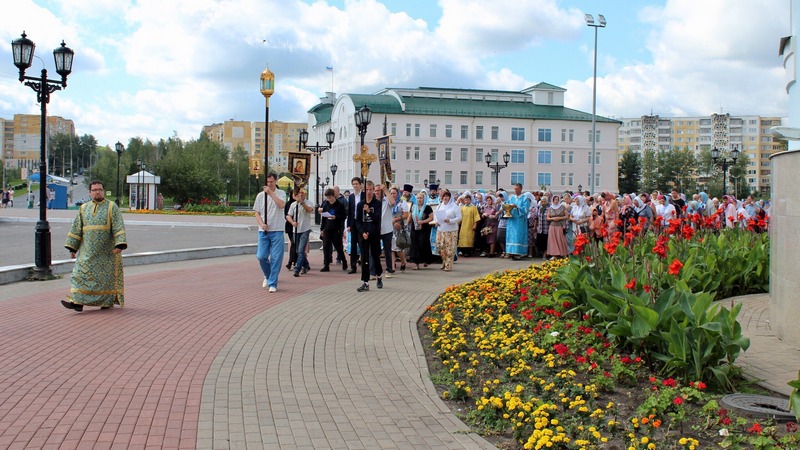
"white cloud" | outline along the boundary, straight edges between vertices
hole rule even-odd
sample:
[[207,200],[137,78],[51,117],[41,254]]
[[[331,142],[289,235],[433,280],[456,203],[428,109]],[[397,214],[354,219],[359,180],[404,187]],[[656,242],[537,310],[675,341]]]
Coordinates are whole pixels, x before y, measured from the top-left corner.
[[[778,39],[789,32],[787,15],[788,3],[780,0],[734,4],[723,0],[706,0],[702,2],[686,0],[670,0],[661,8],[650,7],[641,12],[640,18],[654,27],[645,45],[654,62],[628,64],[602,76],[603,63],[599,61],[597,88],[597,110],[600,115],[623,117],[637,117],[651,112],[662,115],[706,115],[722,111],[736,114],[785,115],[788,98],[783,90],[784,71],[777,55]],[[571,80],[566,83],[566,101],[572,108],[591,111],[592,78],[580,81]],[[597,50],[602,61],[603,47]]]

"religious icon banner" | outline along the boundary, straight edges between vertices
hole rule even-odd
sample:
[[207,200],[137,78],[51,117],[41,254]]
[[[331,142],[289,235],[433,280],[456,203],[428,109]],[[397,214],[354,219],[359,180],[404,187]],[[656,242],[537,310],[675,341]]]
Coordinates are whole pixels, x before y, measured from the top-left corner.
[[294,179],[296,186],[301,187],[307,185],[310,175],[311,164],[310,161],[310,154],[301,152],[289,152],[288,155],[289,171]]
[[389,186],[393,181],[393,173],[391,165],[391,155],[390,146],[391,142],[390,135],[381,136],[376,139],[376,146],[378,149],[378,155],[380,167],[380,179],[382,184]]

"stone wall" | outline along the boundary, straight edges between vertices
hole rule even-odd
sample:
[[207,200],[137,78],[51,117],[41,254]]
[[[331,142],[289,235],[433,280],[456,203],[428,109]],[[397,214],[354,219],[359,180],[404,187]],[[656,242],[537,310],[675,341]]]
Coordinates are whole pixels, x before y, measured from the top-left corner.
[[770,229],[770,298],[769,317],[772,330],[778,338],[800,350],[800,151],[789,151],[775,154],[771,157],[772,175],[772,196],[770,214],[771,218]]

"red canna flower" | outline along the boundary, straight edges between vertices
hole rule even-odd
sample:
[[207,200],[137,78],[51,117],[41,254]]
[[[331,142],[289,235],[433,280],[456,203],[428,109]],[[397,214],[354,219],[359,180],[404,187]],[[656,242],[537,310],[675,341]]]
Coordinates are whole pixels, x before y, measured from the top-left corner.
[[684,402],[683,398],[679,396],[680,397],[676,397],[673,401],[673,404],[678,405],[680,405],[684,403]]
[[750,433],[756,434],[760,434],[762,432],[762,428],[760,424],[758,422],[754,422],[752,426],[746,430]]
[[682,264],[678,259],[674,259],[672,263],[670,265],[668,271],[669,274],[674,275],[679,275],[680,271],[683,266],[683,262]]
[[629,289],[634,289],[636,286],[636,280],[634,277],[629,283],[625,285],[625,288],[631,290]]
[[644,286],[643,284],[643,288],[646,293],[650,293],[651,289],[652,289],[650,285],[645,284]]

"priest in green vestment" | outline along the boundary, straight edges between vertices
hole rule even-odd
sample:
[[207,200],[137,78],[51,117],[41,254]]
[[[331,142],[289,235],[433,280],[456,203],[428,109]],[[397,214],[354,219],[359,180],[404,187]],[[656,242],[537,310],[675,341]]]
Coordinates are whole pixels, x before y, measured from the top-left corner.
[[73,258],[77,257],[71,279],[70,295],[67,301],[60,301],[64,307],[82,312],[83,306],[92,306],[106,309],[117,305],[124,306],[124,289],[122,252],[127,246],[126,234],[121,213],[118,206],[104,198],[104,187],[101,181],[92,181],[90,185],[90,196],[92,201],[82,204],[67,236],[65,246]]

